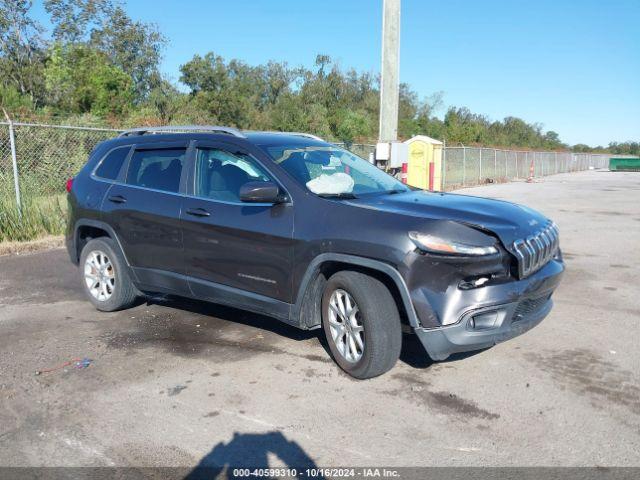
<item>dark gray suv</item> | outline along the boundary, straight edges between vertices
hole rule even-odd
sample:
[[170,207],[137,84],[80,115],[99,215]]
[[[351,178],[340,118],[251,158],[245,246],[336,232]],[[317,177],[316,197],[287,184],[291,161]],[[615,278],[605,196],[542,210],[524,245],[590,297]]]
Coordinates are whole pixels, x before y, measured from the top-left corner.
[[223,127],[186,126],[136,129],[97,145],[84,168],[68,184],[69,214],[67,246],[72,261],[79,265],[81,283],[90,301],[102,312],[130,307],[139,295],[159,293],[195,298],[264,314],[303,329],[323,328],[333,357],[340,367],[356,378],[372,378],[391,369],[400,355],[403,333],[417,335],[431,359],[443,360],[453,353],[486,348],[526,331],[541,321],[553,307],[551,297],[564,271],[556,224],[534,210],[507,202],[411,189],[354,154],[306,133],[245,132]]

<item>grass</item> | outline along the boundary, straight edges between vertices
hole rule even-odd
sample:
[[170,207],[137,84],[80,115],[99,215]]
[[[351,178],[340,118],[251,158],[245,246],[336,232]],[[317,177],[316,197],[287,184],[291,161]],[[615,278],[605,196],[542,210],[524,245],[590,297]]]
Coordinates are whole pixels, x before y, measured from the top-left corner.
[[53,236],[51,235],[29,241],[10,241],[0,242],[0,256],[5,255],[18,255],[55,248],[64,247],[64,236]]
[[49,236],[55,236],[64,234],[66,222],[66,200],[64,194],[44,196],[23,195],[21,213],[17,208],[14,195],[0,193],[0,242],[20,242],[38,239]]

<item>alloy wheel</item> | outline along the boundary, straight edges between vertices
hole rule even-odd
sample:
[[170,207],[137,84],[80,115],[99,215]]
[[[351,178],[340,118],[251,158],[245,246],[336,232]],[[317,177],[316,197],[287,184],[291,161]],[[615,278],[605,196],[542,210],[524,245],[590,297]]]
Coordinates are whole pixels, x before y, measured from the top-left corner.
[[362,357],[364,352],[365,344],[364,326],[361,317],[361,313],[353,297],[346,291],[342,289],[336,289],[331,295],[329,302],[328,313],[329,325],[332,339],[337,350],[344,359],[351,363],[357,363]]
[[105,253],[101,251],[91,251],[87,257],[84,266],[84,274],[85,282],[90,294],[99,301],[107,301],[113,294],[115,286],[115,272],[111,261]]

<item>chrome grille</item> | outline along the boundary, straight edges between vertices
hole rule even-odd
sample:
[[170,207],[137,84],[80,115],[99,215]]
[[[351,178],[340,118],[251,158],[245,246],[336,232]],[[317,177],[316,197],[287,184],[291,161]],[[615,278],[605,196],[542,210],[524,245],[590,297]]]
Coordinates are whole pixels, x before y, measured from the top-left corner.
[[538,270],[548,262],[556,253],[559,247],[559,231],[557,225],[550,221],[545,228],[526,238],[517,240],[513,244],[513,249],[518,259],[519,278],[524,278]]

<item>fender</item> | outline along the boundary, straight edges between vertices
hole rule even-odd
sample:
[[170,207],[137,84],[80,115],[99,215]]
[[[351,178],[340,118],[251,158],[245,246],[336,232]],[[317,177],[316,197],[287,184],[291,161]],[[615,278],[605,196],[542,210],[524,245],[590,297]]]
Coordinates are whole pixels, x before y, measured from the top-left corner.
[[128,267],[131,267],[125,252],[117,235],[113,228],[106,223],[99,220],[87,219],[81,219],[76,222],[74,227],[73,244],[73,250],[78,258],[81,253],[77,251],[78,231],[80,227],[87,226],[101,229],[107,232],[117,245],[123,258],[124,258]]
[[[353,255],[334,253],[324,253],[317,256],[311,261],[306,270],[297,293],[296,300],[291,309],[291,318],[296,320],[300,316],[303,306],[305,294],[308,288],[319,272],[321,264],[328,262],[337,262],[373,269],[385,274],[392,279],[400,292],[401,300],[407,313],[408,318],[410,325],[414,328],[421,327],[410,297],[408,288],[404,280],[398,271],[390,265],[378,260]],[[302,324],[301,328],[306,328]]]

